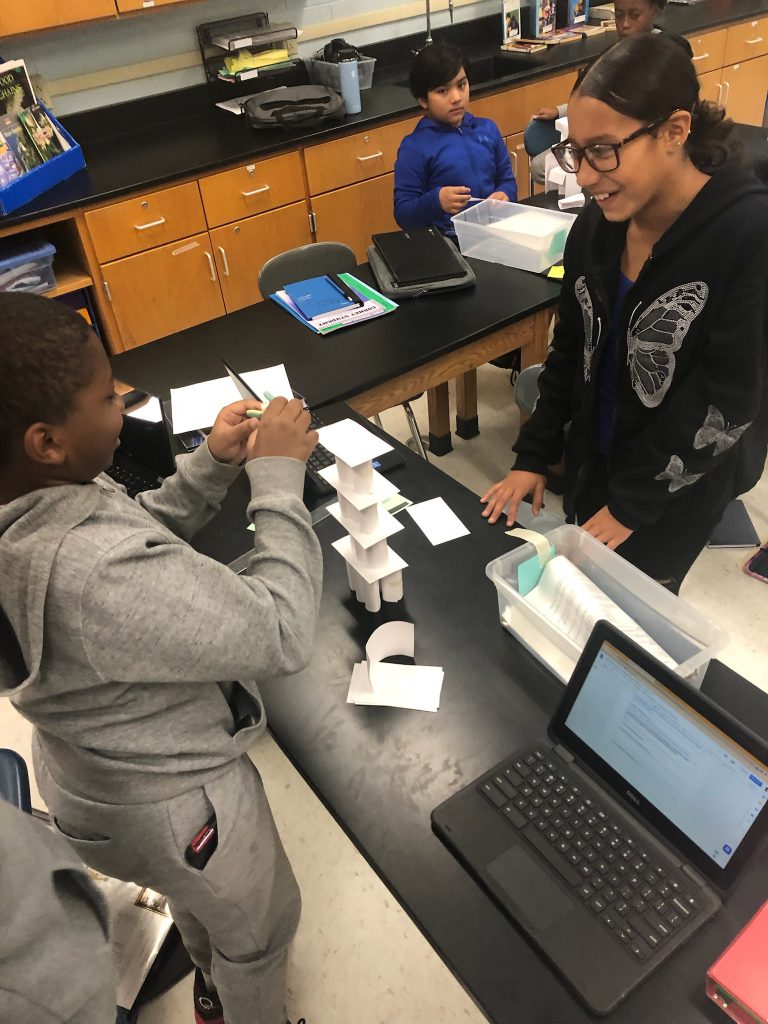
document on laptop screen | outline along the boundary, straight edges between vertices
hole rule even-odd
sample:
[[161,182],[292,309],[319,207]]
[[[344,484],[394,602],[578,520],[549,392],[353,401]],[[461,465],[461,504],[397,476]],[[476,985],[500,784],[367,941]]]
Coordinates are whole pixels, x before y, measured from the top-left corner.
[[637,666],[608,642],[602,647],[564,724],[719,866],[725,867],[768,799],[768,768]]

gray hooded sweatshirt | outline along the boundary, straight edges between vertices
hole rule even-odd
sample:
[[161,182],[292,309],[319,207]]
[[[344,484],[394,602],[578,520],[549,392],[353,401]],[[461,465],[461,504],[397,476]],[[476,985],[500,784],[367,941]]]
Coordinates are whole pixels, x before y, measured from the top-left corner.
[[298,671],[310,657],[322,583],[322,554],[301,498],[305,466],[298,460],[278,457],[254,459],[245,465],[253,493],[246,512],[256,531],[246,576],[238,576],[185,543],[214,515],[239,469],[217,463],[203,444],[194,454],[179,457],[177,472],[158,488],[132,500],[105,475],[92,482],[41,488],[0,507],[0,690],[36,728],[37,750],[57,784],[68,791],[104,803],[133,804],[168,799],[225,772],[264,727],[265,720],[236,732],[230,701],[233,681],[239,681],[259,713],[258,679]]

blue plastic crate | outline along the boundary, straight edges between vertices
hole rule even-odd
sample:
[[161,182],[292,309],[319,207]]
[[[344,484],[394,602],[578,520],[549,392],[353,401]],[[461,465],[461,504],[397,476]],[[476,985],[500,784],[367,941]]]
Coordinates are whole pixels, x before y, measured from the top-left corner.
[[0,214],[4,215],[16,210],[85,167],[85,162],[81,148],[45,106],[41,105],[66,140],[70,143],[71,148],[27,172],[8,185],[0,189]]

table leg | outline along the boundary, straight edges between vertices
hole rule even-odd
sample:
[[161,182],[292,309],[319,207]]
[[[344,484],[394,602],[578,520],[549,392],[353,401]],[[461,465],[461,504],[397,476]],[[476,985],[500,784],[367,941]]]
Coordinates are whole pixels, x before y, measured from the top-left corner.
[[541,310],[526,321],[532,328],[530,340],[521,347],[521,369],[544,362],[547,356],[549,323],[552,315],[552,310]]
[[448,383],[444,382],[427,390],[429,426],[429,453],[439,456],[445,455],[452,450],[449,409],[449,396]]
[[456,434],[463,439],[471,439],[479,434],[479,430],[477,410],[477,372],[475,368],[463,374],[455,379],[456,391]]

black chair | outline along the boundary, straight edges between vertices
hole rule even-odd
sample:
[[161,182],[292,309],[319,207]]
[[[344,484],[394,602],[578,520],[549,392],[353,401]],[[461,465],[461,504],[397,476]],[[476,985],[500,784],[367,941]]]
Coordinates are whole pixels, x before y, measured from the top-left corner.
[[26,763],[22,757],[15,751],[7,748],[0,748],[0,797],[15,806],[28,813],[31,811],[31,803],[28,771]]
[[[274,256],[263,265],[259,273],[258,286],[263,299],[267,299],[269,295],[283,288],[285,284],[331,273],[336,274],[357,271],[357,261],[354,251],[347,245],[337,242],[317,242],[307,244]],[[407,418],[415,450],[427,461],[427,454],[417,421],[410,404],[410,399],[401,403]],[[379,416],[374,416],[375,421],[380,425]]]

